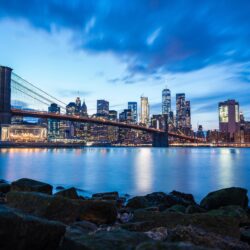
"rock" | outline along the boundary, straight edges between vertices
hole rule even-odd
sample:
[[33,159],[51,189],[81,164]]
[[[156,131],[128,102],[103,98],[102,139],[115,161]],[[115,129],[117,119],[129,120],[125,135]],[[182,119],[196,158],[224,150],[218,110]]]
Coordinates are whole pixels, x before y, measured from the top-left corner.
[[133,214],[131,213],[124,212],[126,213],[118,213],[118,215],[117,220],[118,218],[120,222],[123,223],[127,223],[132,220],[133,216]]
[[61,223],[53,221],[50,221],[36,217],[24,214],[12,209],[0,205],[0,249],[3,250],[15,249],[22,250],[34,250],[32,249],[41,250],[52,250],[57,249],[62,238],[65,232],[65,226]]
[[77,229],[81,231],[81,233],[87,233],[96,231],[98,228],[95,224],[88,221],[80,221],[76,222],[72,224],[68,227],[70,231],[70,227],[72,229]]
[[2,193],[6,193],[10,191],[11,185],[7,183],[0,183],[0,192]]
[[169,234],[168,241],[177,242],[181,241],[190,242],[196,245],[201,246],[208,247],[214,249],[236,249],[241,250],[239,249],[245,250],[250,249],[250,246],[247,244],[242,242],[237,239],[229,237],[223,237],[212,232],[205,231],[205,230],[200,228],[189,225],[190,226],[184,226],[178,225],[178,226],[169,231]]
[[95,233],[87,234],[80,235],[67,232],[63,241],[61,245],[60,250],[78,250],[82,249],[91,250],[100,250],[98,249],[107,250],[113,249],[116,250],[135,249],[136,246],[142,242],[151,241],[144,233],[132,232],[120,229],[116,229],[111,231],[99,231]]
[[54,195],[59,196],[65,197],[71,199],[78,199],[79,197],[75,188],[73,186],[72,188],[64,189],[54,194]]
[[49,184],[34,180],[25,178],[21,178],[23,179],[20,179],[11,183],[11,191],[18,191],[39,192],[48,194],[52,194],[52,189],[54,188],[50,185]]
[[247,208],[248,204],[247,190],[242,188],[232,187],[231,188],[227,188],[216,191],[210,193],[204,198],[203,199],[200,204],[201,206],[202,207],[208,210],[215,209],[222,207],[222,206],[235,205],[241,206],[243,209]]
[[211,250],[211,248],[208,248],[194,245],[190,243],[186,242],[173,242],[175,243],[169,242],[163,242],[155,241],[153,242],[144,242],[140,244],[136,247],[136,250]]
[[238,220],[239,220],[240,223],[244,224],[250,222],[250,221],[248,217],[247,213],[242,207],[238,206],[235,206],[231,205],[233,206],[228,206],[222,207],[218,209],[212,210],[211,210],[207,213],[211,215],[222,216],[227,216],[232,217]]
[[114,198],[115,200],[120,197],[119,196],[118,192],[106,192],[102,193],[96,193],[92,195],[92,198],[98,198],[96,197],[100,198],[107,197],[112,197],[112,199]]
[[3,179],[0,179],[0,184],[5,183],[7,183],[7,181]]
[[241,228],[240,230],[241,234],[240,239],[243,241],[248,243],[249,245],[250,243],[250,228],[249,226],[247,227]]
[[240,238],[239,223],[237,219],[227,216],[218,216],[210,215],[205,213],[189,214],[184,214],[173,212],[163,211],[165,212],[154,212],[138,210],[134,210],[134,216],[130,224],[130,231],[132,227],[131,224],[138,222],[142,222],[141,227],[135,227],[136,231],[148,231],[153,228],[160,227],[166,227],[169,229],[176,227],[177,225],[181,225],[185,226],[192,225],[202,228],[208,232],[212,232],[226,236],[232,236],[230,237]]
[[175,205],[167,209],[167,211],[172,212],[174,212],[185,213],[186,207],[182,205]]
[[134,209],[147,208],[145,207],[149,206],[147,199],[143,196],[137,196],[135,197],[134,197],[128,200],[127,205],[127,207]]
[[58,220],[68,224],[77,221],[81,220],[85,220],[90,221],[97,224],[110,224],[115,222],[117,216],[117,212],[115,207],[111,204],[103,201],[83,200],[75,200],[66,198],[59,196],[45,195],[47,194],[32,192],[9,192],[7,195],[7,202],[9,206],[20,209],[28,213],[54,220]]
[[188,194],[173,190],[170,194],[183,200],[184,203],[196,204],[196,203],[192,194]]
[[57,185],[56,190],[63,190],[66,189],[62,186],[58,186]]
[[190,206],[186,207],[185,213],[187,214],[202,213],[206,212],[206,210],[198,205],[188,205]]
[[168,231],[166,227],[158,227],[160,228],[155,228],[149,231],[145,232],[146,235],[150,238],[154,240],[159,240],[163,241],[167,239],[168,235]]

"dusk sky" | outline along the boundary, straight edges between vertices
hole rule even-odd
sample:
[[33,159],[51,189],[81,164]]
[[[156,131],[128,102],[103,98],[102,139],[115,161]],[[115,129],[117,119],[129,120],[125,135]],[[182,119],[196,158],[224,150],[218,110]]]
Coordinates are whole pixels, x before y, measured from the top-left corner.
[[195,131],[199,122],[206,129],[213,129],[218,128],[218,102],[233,98],[240,102],[240,110],[244,112],[246,118],[250,120],[250,1],[244,0],[211,0],[207,1],[195,0],[172,1],[164,0],[107,0],[65,1],[53,0],[49,1],[29,0],[0,0],[0,64],[13,68],[14,72],[57,97],[65,102],[74,101],[78,95],[85,100],[90,114],[95,112],[97,99],[106,99],[110,101],[110,107],[119,110],[126,108],[127,101],[135,101],[139,103],[141,95],[148,96],[151,107],[151,113],[161,113],[161,91],[166,86],[172,91],[172,107],[175,112],[175,93],[186,93],[186,98],[191,101],[192,124]]

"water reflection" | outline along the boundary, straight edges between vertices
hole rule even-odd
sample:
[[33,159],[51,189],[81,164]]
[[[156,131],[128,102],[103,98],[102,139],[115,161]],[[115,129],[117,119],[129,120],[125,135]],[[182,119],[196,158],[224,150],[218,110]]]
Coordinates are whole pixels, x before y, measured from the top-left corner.
[[117,191],[134,195],[138,195],[156,191],[163,191],[168,192],[174,189],[195,194],[196,198],[199,200],[208,192],[221,188],[232,186],[241,186],[250,189],[250,167],[248,163],[250,159],[250,149],[190,148],[168,148],[164,149],[150,148],[91,148],[69,149],[0,149],[0,179],[5,179],[11,181],[24,177],[32,178],[51,183],[53,185],[74,186],[81,189],[87,190],[91,193],[105,191]]

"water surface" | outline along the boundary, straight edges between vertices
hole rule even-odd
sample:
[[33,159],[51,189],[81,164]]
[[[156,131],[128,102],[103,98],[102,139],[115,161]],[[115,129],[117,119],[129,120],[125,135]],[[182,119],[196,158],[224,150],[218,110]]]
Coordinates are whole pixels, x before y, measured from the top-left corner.
[[209,192],[218,189],[233,186],[238,186],[246,188],[250,191],[250,149],[218,148],[83,148],[81,149],[0,149],[0,179],[5,179],[11,181],[24,177],[32,178],[46,182],[56,186],[61,185],[67,187],[73,186],[85,190],[87,194],[106,191],[118,191],[123,194],[137,195],[141,195],[156,191],[171,192],[173,189],[194,194],[198,201]]

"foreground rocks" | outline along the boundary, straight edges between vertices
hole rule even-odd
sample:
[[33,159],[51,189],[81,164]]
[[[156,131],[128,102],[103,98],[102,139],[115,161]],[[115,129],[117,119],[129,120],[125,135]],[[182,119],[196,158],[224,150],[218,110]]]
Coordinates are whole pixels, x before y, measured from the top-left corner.
[[193,195],[174,191],[170,193],[156,192],[143,196],[137,196],[127,200],[128,196],[121,197],[118,192],[95,193],[90,197],[80,197],[75,188],[61,189],[52,196],[52,186],[48,184],[29,179],[21,179],[10,184],[4,180],[0,185],[1,198],[0,211],[0,249],[27,249],[90,250],[104,250],[117,249],[121,250],[182,249],[204,250],[213,249],[250,249],[250,211],[248,207],[247,190],[240,188],[229,188],[216,191],[209,194],[198,205],[195,201]]

